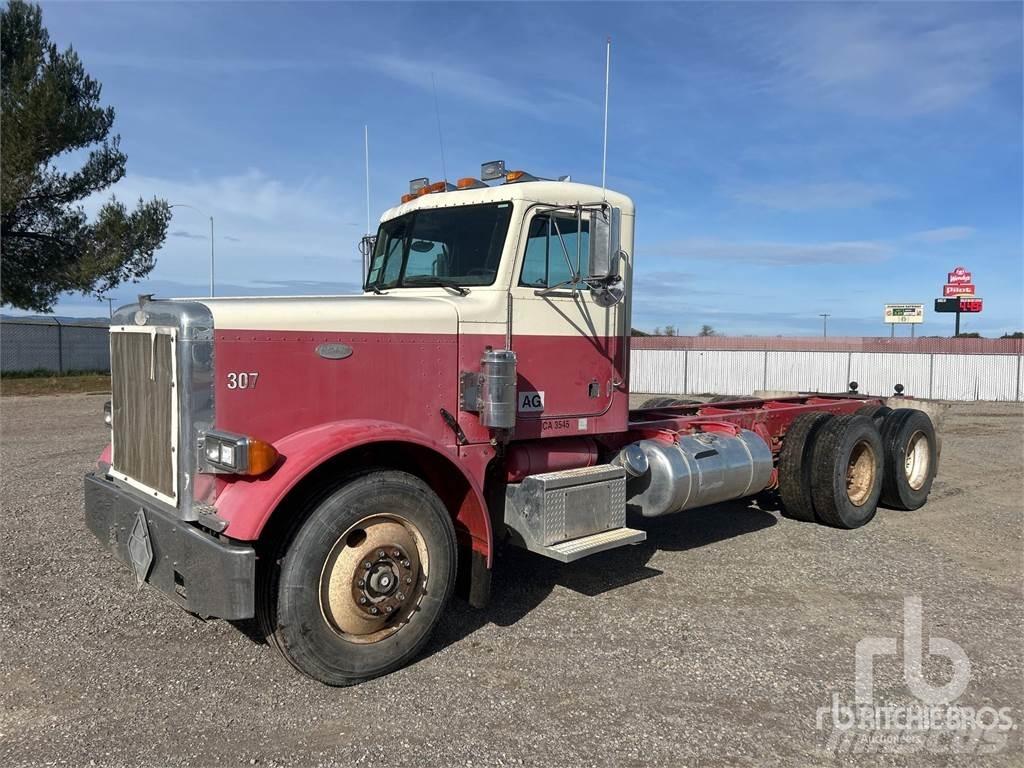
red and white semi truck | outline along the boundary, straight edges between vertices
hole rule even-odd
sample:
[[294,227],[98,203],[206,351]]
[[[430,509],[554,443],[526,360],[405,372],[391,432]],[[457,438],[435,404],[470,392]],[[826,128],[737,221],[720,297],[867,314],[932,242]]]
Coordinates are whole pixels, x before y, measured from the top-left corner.
[[629,197],[586,184],[538,179],[495,162],[455,185],[422,181],[380,220],[361,295],[157,300],[148,296],[117,311],[110,329],[112,396],[105,413],[112,440],[85,481],[85,517],[95,537],[146,582],[195,615],[236,620],[257,617],[268,638],[299,671],[328,684],[347,685],[393,671],[416,657],[454,592],[478,607],[486,603],[496,548],[513,544],[561,562],[644,540],[643,519],[739,498],[773,493],[788,517],[846,528],[866,524],[879,506],[915,510],[927,497],[937,465],[935,428],[922,410],[885,408],[880,399],[842,393],[696,404],[664,400],[629,408],[629,347],[635,210]]

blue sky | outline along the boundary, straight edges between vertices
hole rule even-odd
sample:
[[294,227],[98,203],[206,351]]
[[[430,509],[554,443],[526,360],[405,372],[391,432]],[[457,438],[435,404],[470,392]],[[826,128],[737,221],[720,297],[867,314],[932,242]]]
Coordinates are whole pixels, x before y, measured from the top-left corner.
[[[449,177],[475,175],[481,161],[503,157],[511,167],[599,183],[605,36],[613,37],[608,183],[637,202],[635,326],[648,329],[669,324],[691,334],[705,322],[729,334],[820,334],[820,312],[831,312],[830,333],[888,335],[881,321],[884,302],[925,302],[924,334],[950,334],[953,319],[930,312],[948,271],[960,263],[972,271],[986,312],[964,318],[964,329],[991,335],[1024,327],[1024,257],[1022,253],[1022,23],[1020,3],[736,4],[264,4],[44,3],[44,21],[59,45],[73,44],[116,112],[129,174],[115,191],[122,199],[157,195],[215,216],[219,293],[299,293],[352,291],[360,280],[356,244],[366,225],[362,125],[370,125],[373,218],[396,202],[413,176],[442,177],[431,77],[436,83]],[[206,218],[189,208],[178,208],[151,280],[112,293],[119,304],[141,292],[194,296],[206,291],[209,247]],[[106,307],[77,295],[60,301],[58,313],[100,315]]]

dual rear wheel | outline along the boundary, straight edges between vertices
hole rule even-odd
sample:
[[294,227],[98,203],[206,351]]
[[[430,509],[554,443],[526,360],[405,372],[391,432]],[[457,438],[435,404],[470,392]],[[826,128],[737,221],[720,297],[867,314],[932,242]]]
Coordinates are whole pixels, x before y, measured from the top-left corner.
[[925,504],[935,474],[937,453],[935,431],[926,413],[912,409],[891,409],[881,406],[866,406],[856,414],[838,417],[822,412],[804,414],[795,419],[784,437],[778,465],[780,498],[783,514],[790,518],[850,529],[862,526],[873,518],[879,505],[895,509],[914,510]]

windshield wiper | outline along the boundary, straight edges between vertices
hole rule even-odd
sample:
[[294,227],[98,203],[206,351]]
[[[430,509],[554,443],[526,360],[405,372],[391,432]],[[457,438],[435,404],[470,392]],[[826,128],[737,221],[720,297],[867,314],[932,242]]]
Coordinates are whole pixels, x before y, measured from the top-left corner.
[[411,276],[404,279],[404,285],[411,287],[414,286],[438,286],[453,290],[462,296],[468,295],[469,290],[453,281],[442,277],[428,276]]

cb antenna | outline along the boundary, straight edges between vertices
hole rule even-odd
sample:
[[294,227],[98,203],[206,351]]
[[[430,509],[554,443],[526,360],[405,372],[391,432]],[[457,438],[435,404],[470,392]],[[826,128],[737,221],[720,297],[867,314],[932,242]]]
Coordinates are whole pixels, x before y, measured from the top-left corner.
[[369,156],[368,125],[364,125],[364,149],[366,196],[366,231],[359,244],[359,248],[362,258],[362,281],[366,280],[368,276],[368,271],[374,243],[374,232],[371,228],[370,176],[369,171]]
[[367,226],[365,231],[368,235],[372,234],[371,229],[371,213],[370,190],[369,157],[368,125],[364,125],[364,147],[365,169],[366,205]]
[[432,70],[431,77],[435,108],[435,112],[438,131],[439,144],[443,179],[447,183],[447,177],[443,139],[442,132],[440,115],[435,76]]
[[606,59],[605,82],[604,108],[603,146],[602,169],[602,196],[606,200],[606,177],[607,155],[608,117],[609,95],[610,67],[611,37],[608,36],[606,42]]

